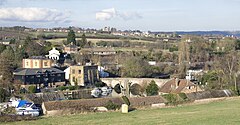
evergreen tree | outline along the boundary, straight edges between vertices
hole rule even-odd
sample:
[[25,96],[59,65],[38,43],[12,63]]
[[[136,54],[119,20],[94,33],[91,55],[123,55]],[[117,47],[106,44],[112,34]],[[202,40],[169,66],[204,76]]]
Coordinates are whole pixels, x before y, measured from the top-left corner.
[[68,32],[67,41],[66,43],[68,44],[73,43],[75,46],[76,44],[76,38],[75,33],[72,29]]
[[7,49],[2,52],[0,56],[0,75],[2,76],[1,81],[1,85],[6,88],[10,88],[12,87],[13,77],[13,71],[14,65],[13,67],[14,61],[14,59],[15,57],[13,49],[11,47],[7,47]]
[[159,89],[157,84],[156,84],[154,80],[153,79],[147,87],[146,90],[147,95],[150,96],[154,95],[158,95],[158,93]]

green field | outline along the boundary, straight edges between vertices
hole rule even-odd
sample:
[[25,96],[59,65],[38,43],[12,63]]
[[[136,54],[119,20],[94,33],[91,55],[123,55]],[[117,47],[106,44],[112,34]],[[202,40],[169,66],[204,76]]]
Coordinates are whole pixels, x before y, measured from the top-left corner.
[[156,125],[154,124],[163,125],[240,125],[240,98],[231,98],[233,99],[222,100],[224,101],[213,102],[206,104],[200,104],[180,106],[172,108],[152,109],[148,109],[136,110],[131,112],[127,114],[122,114],[119,112],[92,113],[84,114],[73,115],[53,117],[42,117],[40,120],[9,123],[7,124],[24,125],[81,125],[100,124],[104,125],[111,124],[130,125],[128,124],[141,125]]
[[[121,41],[125,41],[122,39],[105,39],[97,38],[99,39],[95,38],[97,39],[91,38],[87,38],[87,40],[93,42],[91,43],[96,43],[100,41],[112,42]],[[142,40],[129,40],[131,39],[127,40],[130,42],[137,43],[141,42],[142,43],[156,43],[152,41]],[[63,40],[67,40],[67,38],[58,38],[54,39],[50,39],[45,41],[54,42],[62,42]],[[81,38],[76,38],[76,40],[81,40]]]

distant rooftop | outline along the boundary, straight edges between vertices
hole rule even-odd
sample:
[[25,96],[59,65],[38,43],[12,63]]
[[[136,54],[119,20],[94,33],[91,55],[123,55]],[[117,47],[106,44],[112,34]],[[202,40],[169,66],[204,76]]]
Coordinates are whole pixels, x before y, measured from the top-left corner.
[[28,59],[48,59],[44,56],[33,56]]

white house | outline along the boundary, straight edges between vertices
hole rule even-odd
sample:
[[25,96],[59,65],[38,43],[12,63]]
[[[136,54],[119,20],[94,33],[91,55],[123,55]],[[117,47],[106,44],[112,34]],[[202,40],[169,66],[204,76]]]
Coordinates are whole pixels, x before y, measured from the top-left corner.
[[54,46],[53,49],[49,51],[49,55],[46,55],[47,58],[54,60],[59,60],[60,52],[57,50],[56,49]]
[[191,70],[187,70],[186,75],[186,79],[189,80],[196,80],[196,76],[199,75],[200,75],[204,72],[203,71],[202,69],[189,69]]

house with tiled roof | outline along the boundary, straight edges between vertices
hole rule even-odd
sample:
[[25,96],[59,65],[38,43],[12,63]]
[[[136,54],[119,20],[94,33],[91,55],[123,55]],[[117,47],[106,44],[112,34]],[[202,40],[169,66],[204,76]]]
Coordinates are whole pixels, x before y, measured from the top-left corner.
[[73,43],[69,43],[71,44],[64,46],[64,52],[68,54],[75,53],[77,53],[79,51],[79,47],[73,44]]
[[117,52],[114,48],[108,47],[97,47],[95,48],[84,48],[80,50],[80,54],[87,53],[87,54],[91,54],[103,56],[111,55],[115,55]]
[[161,87],[159,91],[160,91],[161,94],[170,93],[189,93],[198,91],[202,91],[201,90],[198,86],[198,85],[195,84],[189,80],[183,79],[174,78],[168,81]]

